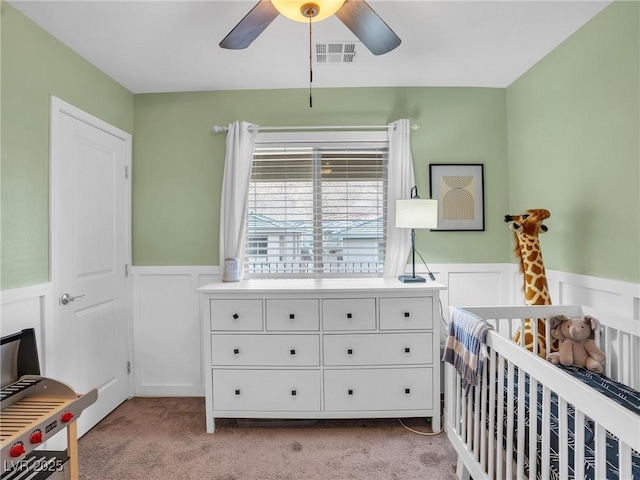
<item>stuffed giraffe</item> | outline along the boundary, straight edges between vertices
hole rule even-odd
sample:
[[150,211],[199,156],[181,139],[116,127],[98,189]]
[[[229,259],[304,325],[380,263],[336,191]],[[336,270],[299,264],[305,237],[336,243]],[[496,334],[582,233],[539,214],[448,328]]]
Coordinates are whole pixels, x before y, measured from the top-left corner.
[[[544,233],[549,229],[541,223],[550,216],[550,211],[543,209],[532,209],[524,212],[519,215],[505,215],[504,221],[509,223],[509,228],[514,232],[515,246],[514,251],[520,262],[520,270],[524,278],[525,305],[550,305],[551,301],[538,237],[539,233]],[[546,332],[544,319],[537,319],[537,333],[538,355],[546,359]],[[530,351],[534,352],[533,319],[526,319],[524,326],[524,346]],[[519,344],[521,332],[519,328],[512,340]],[[551,348],[558,349],[556,345]]]

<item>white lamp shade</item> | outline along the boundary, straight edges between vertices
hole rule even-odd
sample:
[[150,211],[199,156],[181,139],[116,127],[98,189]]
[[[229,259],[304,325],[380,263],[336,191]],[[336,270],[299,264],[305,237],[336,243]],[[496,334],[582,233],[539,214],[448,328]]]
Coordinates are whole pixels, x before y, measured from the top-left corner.
[[396,228],[405,228],[422,229],[437,228],[438,210],[438,202],[435,200],[431,200],[416,198],[411,199],[396,200]]
[[313,4],[317,5],[319,12],[317,16],[311,18],[312,22],[315,22],[323,20],[335,14],[343,4],[345,0],[272,0],[273,5],[281,14],[290,19],[295,21],[308,23],[310,19],[301,14],[301,6],[308,4]]

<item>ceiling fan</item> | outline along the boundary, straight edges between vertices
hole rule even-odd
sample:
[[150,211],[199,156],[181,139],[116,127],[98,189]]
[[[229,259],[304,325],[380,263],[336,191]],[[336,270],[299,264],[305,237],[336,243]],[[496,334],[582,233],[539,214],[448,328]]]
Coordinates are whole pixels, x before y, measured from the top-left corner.
[[400,45],[401,40],[364,0],[260,0],[220,43],[220,47],[228,49],[243,49],[248,47],[267,27],[279,14],[296,21],[303,22],[315,22],[323,20],[335,14],[374,55],[385,54]]

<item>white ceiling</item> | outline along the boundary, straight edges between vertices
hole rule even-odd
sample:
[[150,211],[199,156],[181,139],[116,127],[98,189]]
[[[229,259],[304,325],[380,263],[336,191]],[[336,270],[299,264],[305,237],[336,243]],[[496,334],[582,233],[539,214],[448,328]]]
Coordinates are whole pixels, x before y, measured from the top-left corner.
[[[258,0],[208,1],[56,1],[15,0],[8,2],[65,44],[134,93],[281,88],[306,88],[309,84],[309,42],[308,26],[279,16],[247,50],[224,50],[217,45]],[[362,44],[358,44],[355,63],[314,65],[314,87],[394,86],[455,86],[506,87],[605,7],[610,1],[581,0],[425,1],[385,1],[369,0],[370,4],[403,41],[398,48],[384,55],[374,57]],[[357,39],[335,16],[313,25],[313,42],[353,41]]]

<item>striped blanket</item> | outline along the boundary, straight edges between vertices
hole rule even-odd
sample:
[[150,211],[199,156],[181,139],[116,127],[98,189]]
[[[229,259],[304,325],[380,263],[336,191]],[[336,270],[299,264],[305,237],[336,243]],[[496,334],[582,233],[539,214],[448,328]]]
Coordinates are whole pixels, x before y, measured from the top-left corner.
[[482,372],[484,358],[482,350],[487,331],[493,327],[483,319],[464,310],[453,307],[451,309],[448,333],[442,360],[452,364],[461,375],[466,392],[467,394],[471,387],[478,384],[478,380]]

